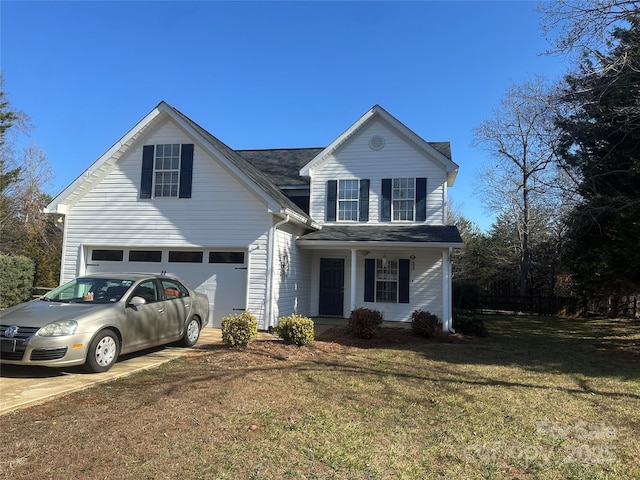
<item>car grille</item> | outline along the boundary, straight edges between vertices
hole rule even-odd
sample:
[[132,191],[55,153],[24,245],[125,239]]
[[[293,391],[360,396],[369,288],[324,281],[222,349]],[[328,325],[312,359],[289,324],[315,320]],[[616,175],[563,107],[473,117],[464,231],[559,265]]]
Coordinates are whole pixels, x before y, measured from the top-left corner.
[[[18,331],[14,337],[5,337],[5,331],[11,326],[2,324],[0,327],[0,359],[5,360],[19,361],[23,358],[28,340],[39,330],[39,327],[18,327]],[[13,346],[15,340],[15,350]]]
[[[18,331],[16,335],[11,339],[20,340],[27,340],[36,333],[39,329],[39,327],[24,327],[18,326]],[[6,329],[10,327],[11,325],[0,324],[0,338],[6,338],[5,333]]]
[[67,347],[59,347],[61,348],[43,349],[33,350],[31,353],[30,360],[35,361],[56,360],[64,357],[67,351]]

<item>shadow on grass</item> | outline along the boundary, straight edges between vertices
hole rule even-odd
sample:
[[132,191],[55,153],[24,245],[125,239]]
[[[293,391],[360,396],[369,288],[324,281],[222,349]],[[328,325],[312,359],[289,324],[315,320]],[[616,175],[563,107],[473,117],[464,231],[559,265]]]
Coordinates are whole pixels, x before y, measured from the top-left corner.
[[[431,339],[415,337],[409,328],[383,329],[379,338],[367,340],[353,338],[341,326],[330,330],[306,347],[286,346],[279,340],[256,342],[243,351],[221,345],[209,345],[200,349],[201,360],[211,367],[206,372],[168,382],[166,394],[171,394],[188,383],[214,384],[223,388],[238,380],[264,374],[269,378],[283,374],[294,374],[306,378],[324,391],[330,391],[332,379],[337,375],[346,375],[354,379],[370,378],[382,386],[388,385],[391,397],[398,379],[422,385],[433,385],[435,391],[455,390],[461,393],[461,387],[500,387],[627,399],[640,401],[640,390],[609,386],[595,379],[609,378],[619,381],[636,380],[639,376],[637,324],[621,321],[595,320],[571,320],[552,318],[487,316],[489,336],[481,339],[446,335]],[[620,358],[619,350],[623,351],[633,359]],[[389,354],[389,351],[405,351],[409,354]]]
[[414,336],[409,328],[383,329],[378,339],[364,340],[351,337],[346,330],[338,327],[327,332],[318,340],[331,341],[358,348],[390,348],[420,351],[426,358],[450,364],[509,366],[516,366],[538,372],[577,374],[600,377],[614,377],[629,380],[640,378],[640,322],[626,319],[566,319],[551,317],[487,315],[483,317],[489,334],[482,338],[441,333],[431,340]]

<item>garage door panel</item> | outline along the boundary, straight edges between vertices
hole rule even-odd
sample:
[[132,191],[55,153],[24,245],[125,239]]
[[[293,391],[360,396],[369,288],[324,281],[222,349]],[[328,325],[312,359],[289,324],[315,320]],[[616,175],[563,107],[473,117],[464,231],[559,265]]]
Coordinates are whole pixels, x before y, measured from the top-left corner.
[[[142,272],[158,274],[164,272],[168,275],[175,276],[188,284],[197,291],[208,295],[210,304],[210,314],[207,326],[220,327],[222,318],[230,314],[239,313],[246,310],[247,273],[246,258],[246,250],[220,252],[216,251],[205,251],[202,263],[180,262],[169,262],[169,250],[163,250],[161,258],[165,261],[159,262],[148,262],[128,261],[129,253],[125,248],[122,254],[118,256],[117,249],[95,248],[89,252],[85,270],[86,274],[108,272]],[[185,251],[186,255],[172,256],[181,259],[200,258],[196,255],[190,255]],[[93,251],[99,252],[94,260]]]

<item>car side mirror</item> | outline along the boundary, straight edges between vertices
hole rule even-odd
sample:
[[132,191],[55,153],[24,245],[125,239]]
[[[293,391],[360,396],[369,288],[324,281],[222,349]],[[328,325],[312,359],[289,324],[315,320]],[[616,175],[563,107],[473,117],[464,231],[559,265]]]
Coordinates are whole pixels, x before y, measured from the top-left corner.
[[128,305],[135,307],[138,307],[147,303],[145,299],[139,296],[135,296],[130,299]]

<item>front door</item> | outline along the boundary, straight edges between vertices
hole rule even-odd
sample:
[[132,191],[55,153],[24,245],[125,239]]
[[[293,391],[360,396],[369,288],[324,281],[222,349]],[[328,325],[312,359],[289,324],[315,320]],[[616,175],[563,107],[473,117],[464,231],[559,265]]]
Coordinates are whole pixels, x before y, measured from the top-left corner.
[[344,259],[336,259],[320,258],[320,265],[319,307],[319,315],[343,316],[344,288]]

